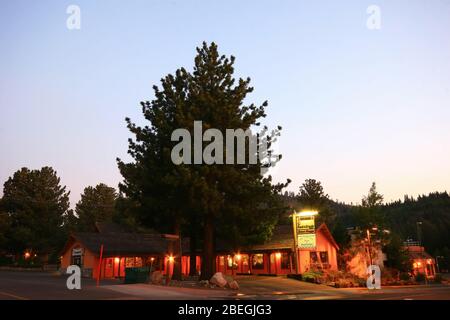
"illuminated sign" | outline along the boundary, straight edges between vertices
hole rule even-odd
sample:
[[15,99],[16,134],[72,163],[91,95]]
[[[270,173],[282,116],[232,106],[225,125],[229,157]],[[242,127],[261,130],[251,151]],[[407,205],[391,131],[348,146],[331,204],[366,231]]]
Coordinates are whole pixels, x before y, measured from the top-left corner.
[[81,256],[83,253],[83,248],[73,248],[72,251],[72,256]]
[[299,234],[297,240],[298,248],[305,249],[315,248],[316,246],[316,235],[314,234]]
[[315,223],[314,218],[313,216],[309,216],[305,217],[300,216],[298,217],[297,218],[297,234],[306,234],[315,233]]
[[311,249],[316,247],[315,221],[314,215],[304,215],[300,214],[298,215],[294,215],[294,224],[295,230],[297,237],[297,248],[304,249]]

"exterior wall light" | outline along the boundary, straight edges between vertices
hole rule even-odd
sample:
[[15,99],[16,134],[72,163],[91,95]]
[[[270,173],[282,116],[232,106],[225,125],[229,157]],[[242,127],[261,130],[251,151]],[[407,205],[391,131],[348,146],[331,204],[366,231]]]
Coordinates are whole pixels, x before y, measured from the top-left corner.
[[298,212],[300,213],[294,212],[295,217],[296,216],[301,216],[299,217],[306,216],[314,216],[318,214],[318,211],[312,210],[308,210],[310,211],[304,211]]

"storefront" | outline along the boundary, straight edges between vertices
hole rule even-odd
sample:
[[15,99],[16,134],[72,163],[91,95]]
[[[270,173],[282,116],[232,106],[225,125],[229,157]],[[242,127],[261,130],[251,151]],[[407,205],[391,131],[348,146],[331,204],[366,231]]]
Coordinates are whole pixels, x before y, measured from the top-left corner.
[[436,275],[436,270],[435,259],[425,251],[424,247],[419,245],[408,245],[405,247],[408,253],[410,259],[412,263],[413,271],[414,275],[422,274],[428,278],[432,278]]
[[[61,255],[61,264],[62,270],[73,264],[80,266],[84,277],[103,278],[124,278],[126,268],[137,267],[149,267],[154,271],[158,270],[165,274],[172,275],[175,259],[171,254],[175,239],[174,235],[154,234],[140,234],[120,232],[107,232],[100,230],[93,233],[76,233],[71,235]],[[263,244],[246,247],[236,250],[231,250],[223,246],[217,248],[216,263],[216,270],[225,274],[233,275],[242,274],[260,274],[281,275],[303,273],[309,270],[337,270],[337,253],[338,247],[326,225],[322,224],[317,229],[313,228],[313,238],[309,232],[307,242],[309,247],[302,247],[297,244],[302,241],[300,236],[296,242],[292,225],[280,225],[275,227],[271,239]],[[183,239],[181,266],[183,275],[189,275],[191,268],[191,261],[189,251],[189,238]],[[195,261],[195,274],[199,275],[201,268],[201,252],[198,250]]]
[[314,231],[314,247],[306,248],[296,248],[292,225],[282,225],[275,227],[272,238],[264,244],[243,248],[234,253],[230,251],[226,252],[220,250],[216,260],[216,270],[229,275],[236,274],[259,274],[282,275],[287,274],[302,273],[312,269],[317,270],[337,270],[337,251],[339,248],[325,224],[323,224]]
[[97,278],[120,278],[125,277],[125,268],[147,266],[154,270],[171,273],[173,269],[173,258],[168,254],[170,247],[174,240],[172,236],[160,234],[140,234],[117,232],[106,232],[102,233],[101,231],[92,233],[75,233],[70,236],[61,254],[61,268],[64,269],[71,265],[77,265],[81,267],[83,276]]

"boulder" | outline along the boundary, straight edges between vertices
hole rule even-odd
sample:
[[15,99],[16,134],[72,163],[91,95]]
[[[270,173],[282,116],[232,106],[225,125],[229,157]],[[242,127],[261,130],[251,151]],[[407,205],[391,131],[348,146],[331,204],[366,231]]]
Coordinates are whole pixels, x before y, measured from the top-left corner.
[[225,287],[227,285],[227,281],[221,272],[216,272],[211,278],[209,282],[209,283],[217,286],[221,288]]
[[230,282],[229,281],[228,285],[230,288],[231,289],[235,290],[239,290],[239,286],[236,280],[234,280]]
[[202,280],[198,283],[200,283],[200,285],[205,287],[209,286],[209,281],[207,280]]
[[154,271],[151,275],[151,283],[154,284],[162,284],[163,282],[164,277],[161,271]]

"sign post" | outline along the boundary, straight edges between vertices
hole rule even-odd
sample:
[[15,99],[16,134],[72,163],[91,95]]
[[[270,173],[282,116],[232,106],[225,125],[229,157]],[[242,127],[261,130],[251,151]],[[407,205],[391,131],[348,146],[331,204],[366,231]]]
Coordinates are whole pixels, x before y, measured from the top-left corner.
[[103,251],[103,243],[100,248],[100,251],[99,262],[97,276],[97,288],[99,285],[100,277],[102,261]]
[[293,225],[294,243],[294,252],[295,266],[295,270],[296,274],[299,274],[299,260],[298,253],[297,234],[297,227],[296,229],[297,221],[297,215],[298,214],[294,213],[293,218]]

